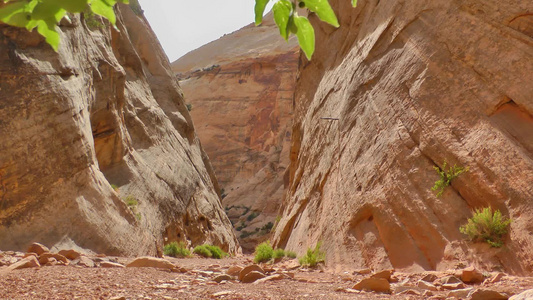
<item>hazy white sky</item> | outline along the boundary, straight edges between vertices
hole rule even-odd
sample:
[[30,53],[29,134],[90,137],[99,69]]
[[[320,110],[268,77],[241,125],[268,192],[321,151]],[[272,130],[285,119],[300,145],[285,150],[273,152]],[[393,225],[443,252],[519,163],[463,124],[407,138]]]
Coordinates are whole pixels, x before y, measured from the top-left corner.
[[[254,21],[254,0],[139,0],[139,1],[152,28],[155,32],[171,62],[174,61],[188,52],[220,37],[225,34],[230,33]],[[267,11],[272,7],[272,3],[267,7]]]

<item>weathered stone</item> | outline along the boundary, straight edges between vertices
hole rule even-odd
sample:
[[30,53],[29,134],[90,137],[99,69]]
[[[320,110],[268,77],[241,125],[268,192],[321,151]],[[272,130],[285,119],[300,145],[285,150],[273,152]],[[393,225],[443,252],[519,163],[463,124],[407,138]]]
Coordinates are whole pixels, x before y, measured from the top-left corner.
[[440,283],[445,284],[451,284],[462,283],[462,282],[459,278],[449,275],[451,276],[447,276],[439,279]]
[[[126,5],[118,4],[115,9],[119,31],[102,30],[97,38],[79,14],[70,17],[77,25],[64,30],[61,35],[62,47],[56,52],[44,42],[32,46],[16,41],[3,28],[0,32],[0,91],[0,185],[5,187],[2,191],[2,212],[0,218],[0,244],[3,249],[20,249],[20,245],[29,245],[37,237],[41,243],[59,249],[82,248],[110,255],[155,255],[164,238],[175,238],[177,233],[194,244],[202,242],[219,245],[227,252],[238,252],[240,248],[231,224],[220,203],[218,183],[207,156],[202,148],[179,86],[167,58],[150,27]],[[10,28],[8,31],[28,35],[24,28]],[[134,199],[139,203],[128,208],[125,198]],[[119,193],[112,188],[111,184],[119,186]]]
[[463,299],[468,297],[469,293],[474,289],[472,287],[468,287],[470,288],[459,289],[448,292],[447,297],[452,298],[450,297],[455,297],[460,299],[463,298]]
[[60,254],[54,253],[44,253],[39,256],[39,261],[41,264],[45,264],[48,262],[49,258],[53,258],[57,261],[63,262],[64,264],[68,264],[69,262],[69,260],[67,258]]
[[40,263],[39,262],[35,256],[29,256],[13,264],[8,267],[7,268],[8,271],[19,269],[28,268],[40,267]]
[[140,257],[135,259],[131,262],[126,265],[126,267],[148,267],[164,269],[174,269],[176,266],[167,260],[161,258],[149,257]]
[[354,274],[357,274],[364,275],[372,273],[372,270],[368,268],[364,268],[366,269],[362,269],[354,271]]
[[61,250],[57,253],[66,257],[67,259],[72,260],[77,259],[79,256],[80,258],[81,253],[78,252],[78,251],[71,249],[67,250]]
[[86,256],[82,255],[77,260],[76,258],[77,262],[76,264],[80,266],[91,268],[95,267],[95,263],[93,260]]
[[47,260],[46,264],[44,265],[49,266],[57,265],[58,261],[53,257],[49,257]]
[[34,253],[38,255],[39,256],[44,253],[49,252],[49,248],[39,243],[34,243],[32,244],[31,244],[27,251],[29,253]]
[[461,276],[461,280],[465,283],[479,283],[483,282],[484,278],[483,274],[477,270],[473,267],[471,267],[463,269]]
[[219,275],[213,278],[214,281],[218,283],[223,282],[221,281],[225,280],[229,281],[234,279],[234,277],[227,274],[223,274]]
[[374,278],[370,277],[372,278],[367,278],[362,280],[353,286],[353,289],[360,290],[367,290],[377,292],[390,293],[390,284],[387,279],[379,278]]
[[265,273],[263,269],[259,266],[254,264],[255,265],[250,265],[242,269],[239,274],[239,277],[238,277],[240,281],[243,281],[244,277],[249,273],[253,271],[255,271],[263,274]]
[[465,287],[464,283],[460,282],[461,283],[456,283],[442,284],[441,287],[448,290],[464,289]]
[[420,280],[427,282],[430,282],[431,283],[438,279],[438,277],[434,274],[430,273],[426,275]]
[[381,278],[385,279],[390,282],[392,273],[395,271],[391,270],[384,270],[379,272],[378,272],[372,275],[371,277],[374,278]]
[[104,268],[124,268],[125,266],[121,264],[107,261],[102,261],[100,264],[101,267]]
[[529,289],[519,294],[513,296],[508,299],[510,300],[529,300],[533,299],[533,289]]
[[286,276],[282,274],[274,274],[269,276],[268,276],[255,281],[254,284],[260,284],[264,282],[277,280],[281,280],[286,278]]
[[431,283],[428,282],[423,280],[419,280],[417,283],[417,285],[418,287],[426,290],[437,291],[437,290],[436,286]]
[[509,299],[509,296],[504,293],[501,293],[497,291],[486,289],[476,289],[478,290],[471,291],[469,295],[468,296],[470,300],[504,300]]
[[397,294],[399,295],[418,295],[422,294],[420,292],[413,289],[408,289],[401,292]]
[[266,275],[258,271],[250,271],[252,272],[248,272],[242,279],[241,282],[244,283],[250,283],[255,282],[255,281],[266,277]]
[[505,275],[504,273],[500,273],[500,272],[496,274],[489,279],[490,284],[491,283],[495,283],[500,281]]
[[226,272],[226,274],[227,274],[231,276],[239,276],[239,274],[243,269],[243,267],[237,266],[230,266]]

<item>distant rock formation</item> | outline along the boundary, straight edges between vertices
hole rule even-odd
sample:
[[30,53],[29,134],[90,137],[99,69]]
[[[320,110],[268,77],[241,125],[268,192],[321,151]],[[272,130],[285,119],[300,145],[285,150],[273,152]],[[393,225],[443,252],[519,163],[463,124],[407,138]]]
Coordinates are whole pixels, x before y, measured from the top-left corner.
[[[327,264],[340,270],[364,268],[407,270],[452,269],[461,264],[475,265],[484,270],[499,270],[515,274],[533,274],[533,42],[533,1],[467,1],[412,1],[372,0],[359,1],[357,9],[351,9],[349,0],[331,0],[342,27],[336,29],[311,16],[316,32],[317,49],[311,62],[302,62],[295,97],[295,110],[291,150],[290,183],[281,220],[273,238],[277,246],[302,253],[321,239],[327,255]],[[471,209],[487,206],[500,210],[513,220],[503,248],[490,248],[487,244],[470,242],[458,229],[471,215]],[[444,161],[470,169],[455,179],[438,199],[430,189],[439,178],[433,167],[442,167]]]
[[239,235],[243,249],[252,250],[259,241],[266,239],[275,221],[288,182],[284,176],[289,162],[289,149],[294,88],[295,84],[299,49],[294,38],[287,43],[280,36],[271,16],[266,16],[263,24],[257,27],[252,24],[208,44],[187,54],[172,64],[172,68],[178,75],[203,146],[209,156],[223,192],[223,204]]
[[57,54],[37,34],[0,24],[0,245],[3,250],[23,250],[34,240],[56,249],[77,247],[114,255],[155,255],[166,241],[182,241],[192,246],[206,242],[221,246],[225,251],[238,252],[240,248],[216,191],[218,186],[207,157],[201,147],[177,82],[170,69],[170,65],[155,36],[144,18],[135,14],[129,6],[121,5],[116,8],[119,32],[95,16],[89,23],[82,15],[60,22],[61,46]]

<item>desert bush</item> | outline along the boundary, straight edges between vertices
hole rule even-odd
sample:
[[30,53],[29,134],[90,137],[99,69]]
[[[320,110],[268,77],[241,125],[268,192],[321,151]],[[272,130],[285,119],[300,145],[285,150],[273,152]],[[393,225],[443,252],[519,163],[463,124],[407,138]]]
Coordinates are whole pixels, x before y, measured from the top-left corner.
[[272,259],[273,257],[274,251],[271,245],[269,240],[258,245],[255,250],[255,254],[254,261],[255,263],[266,262]]
[[447,165],[447,161],[444,161],[442,169],[435,165],[434,168],[439,175],[440,179],[436,181],[434,185],[431,189],[433,191],[437,191],[436,197],[440,197],[443,193],[445,188],[450,185],[452,180],[456,178],[461,174],[467,172],[470,168],[459,167],[454,164],[454,166],[450,167],[446,170]]
[[489,207],[481,209],[476,209],[473,213],[473,215],[466,224],[460,227],[460,232],[467,235],[473,241],[480,241],[485,242],[494,247],[499,247],[503,246],[503,237],[508,231],[508,227],[512,220],[503,217],[499,210],[494,211]]
[[320,250],[321,244],[321,242],[318,242],[315,247],[315,249],[308,248],[306,255],[303,256],[299,258],[299,262],[301,266],[309,267],[314,268],[312,267],[316,267],[317,264],[325,261],[325,254],[324,252]]
[[297,257],[297,256],[296,252],[290,251],[286,251],[286,256],[293,259]]
[[246,238],[257,233],[256,231],[249,231],[251,232],[244,230],[242,230],[241,233],[240,238]]
[[276,259],[285,257],[286,254],[284,250],[279,248],[273,251],[273,258]]
[[247,221],[249,221],[249,222],[256,218],[259,214],[260,213],[253,211],[255,212],[252,212],[249,216],[248,214]]
[[180,242],[179,244],[176,242],[172,242],[166,245],[165,244],[163,251],[164,255],[165,255],[173,257],[187,257],[190,255],[190,251],[187,248],[184,243]]
[[119,192],[119,187],[115,184],[111,184],[111,186],[115,192]]
[[203,245],[196,246],[193,251],[195,253],[199,255],[207,258],[211,258],[220,259],[228,255],[227,253],[223,251],[220,247],[207,244],[203,244]]
[[138,205],[138,201],[137,200],[134,196],[130,195],[128,195],[124,200],[128,207],[133,208],[131,207],[136,207]]

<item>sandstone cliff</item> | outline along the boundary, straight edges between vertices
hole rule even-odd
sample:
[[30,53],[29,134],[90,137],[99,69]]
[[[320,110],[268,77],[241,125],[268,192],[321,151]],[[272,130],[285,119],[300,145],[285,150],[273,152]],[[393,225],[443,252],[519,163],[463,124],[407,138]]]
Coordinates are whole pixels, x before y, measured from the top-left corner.
[[71,23],[64,19],[60,25],[62,42],[57,54],[36,34],[0,24],[0,244],[3,250],[25,249],[30,242],[37,241],[56,248],[79,247],[109,254],[135,255],[156,253],[165,241],[183,241],[191,245],[207,242],[222,246],[227,252],[239,251],[238,243],[216,193],[217,183],[207,158],[201,147],[178,85],[170,69],[170,65],[155,36],[144,18],[136,15],[129,6],[116,7],[119,32],[102,23],[98,16],[73,16]]
[[291,39],[288,44],[281,38],[271,16],[267,16],[264,23],[258,28],[252,24],[219,39],[187,54],[172,64],[173,70],[177,73],[191,111],[200,139],[212,163],[223,193],[223,204],[236,229],[244,249],[253,250],[257,242],[266,238],[275,221],[286,187],[284,175],[289,162],[289,148],[293,100],[298,60],[298,47],[295,39]]
[[[532,274],[533,263],[533,129],[533,1],[442,1],[422,1],[364,0],[353,10],[348,0],[332,0],[332,4],[340,19],[341,28],[335,29],[311,17],[317,32],[317,50],[311,62],[302,60],[295,98],[295,111],[290,170],[290,185],[283,205],[284,212],[274,238],[277,245],[301,252],[322,239],[329,266],[340,268],[394,268],[408,271],[452,268],[461,263],[518,274]],[[465,223],[472,209],[485,206],[497,208],[513,220],[504,248],[495,248],[469,242],[459,231],[459,226]],[[439,178],[432,166],[441,166],[445,162],[469,167],[470,171],[458,177],[439,199],[430,189]]]

